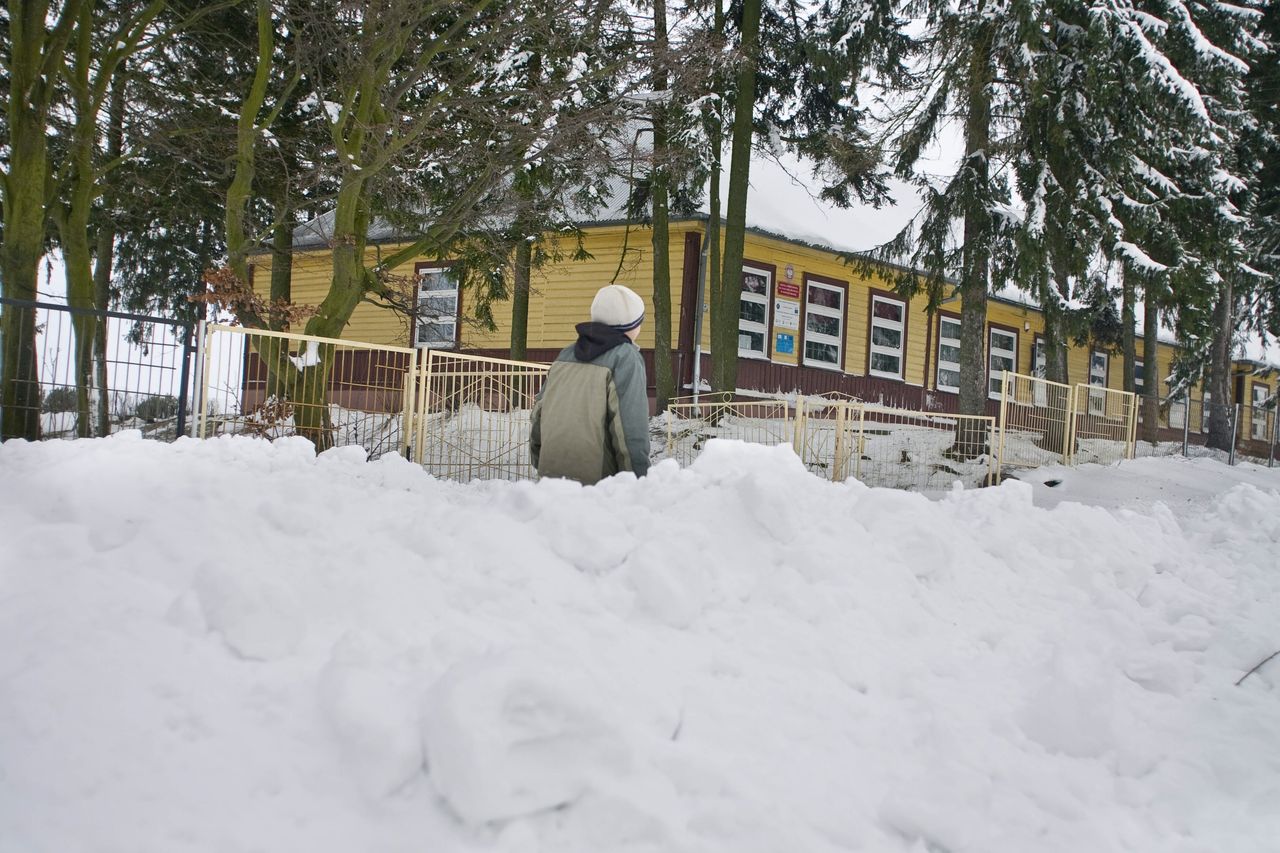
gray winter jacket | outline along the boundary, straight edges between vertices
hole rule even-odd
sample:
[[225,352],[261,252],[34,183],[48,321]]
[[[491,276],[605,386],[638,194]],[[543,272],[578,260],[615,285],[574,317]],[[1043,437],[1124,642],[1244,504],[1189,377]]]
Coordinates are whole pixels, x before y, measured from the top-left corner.
[[564,349],[553,364],[533,410],[530,440],[531,461],[541,477],[567,477],[589,485],[620,471],[632,471],[642,477],[649,468],[648,398],[643,360],[637,347],[622,333],[601,324],[585,323],[578,325],[579,340]]

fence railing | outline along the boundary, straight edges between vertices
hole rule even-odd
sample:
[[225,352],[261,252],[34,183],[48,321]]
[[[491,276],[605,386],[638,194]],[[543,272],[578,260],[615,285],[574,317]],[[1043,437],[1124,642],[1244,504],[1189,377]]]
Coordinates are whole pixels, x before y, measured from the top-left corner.
[[191,376],[195,343],[190,324],[167,318],[125,312],[76,307],[43,301],[16,300],[0,297],[0,438],[58,438],[99,437],[134,428],[146,438],[169,440],[186,433],[193,387]]
[[416,390],[417,353],[414,349],[212,324],[205,328],[202,349],[198,437],[205,438],[223,434],[251,435],[271,439],[295,435],[310,439],[319,450],[339,446],[362,446],[372,458],[388,453],[406,453]]
[[1086,384],[1068,385],[1033,376],[1004,372],[1000,405],[1000,464],[1005,467],[1032,467],[1054,463],[1069,465],[1085,462],[1107,463],[1133,458],[1138,416],[1138,398],[1132,393]]
[[1007,372],[1003,381],[999,417],[1001,439],[999,453],[1002,466],[1033,467],[1052,463],[1070,464],[1072,453],[1072,437],[1074,394],[1071,386],[1037,377]]
[[795,419],[793,405],[785,400],[734,400],[722,395],[701,395],[696,402],[682,399],[671,402],[665,415],[666,427],[665,457],[677,460],[681,465],[689,465],[712,438],[731,439],[766,445],[795,444]]
[[796,424],[796,448],[806,468],[836,482],[852,478],[870,485],[921,491],[949,490],[957,480],[969,488],[993,483],[999,475],[998,442],[995,418],[916,411],[854,401],[804,400]]
[[1137,421],[1137,397],[1134,393],[1078,383],[1075,387],[1074,399],[1070,464],[1090,463],[1107,464],[1133,458]]
[[532,408],[550,367],[546,364],[514,361],[425,349],[421,368],[413,458],[435,476],[461,480],[526,480],[535,476],[529,457],[529,433]]

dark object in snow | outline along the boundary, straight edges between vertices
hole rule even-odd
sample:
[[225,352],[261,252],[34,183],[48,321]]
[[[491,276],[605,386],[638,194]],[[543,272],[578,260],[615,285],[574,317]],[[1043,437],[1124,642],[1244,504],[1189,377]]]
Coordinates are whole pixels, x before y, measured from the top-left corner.
[[1063,480],[1057,479],[1053,479],[1049,480],[1045,480],[1043,484],[1048,487],[1055,487],[1061,484]]

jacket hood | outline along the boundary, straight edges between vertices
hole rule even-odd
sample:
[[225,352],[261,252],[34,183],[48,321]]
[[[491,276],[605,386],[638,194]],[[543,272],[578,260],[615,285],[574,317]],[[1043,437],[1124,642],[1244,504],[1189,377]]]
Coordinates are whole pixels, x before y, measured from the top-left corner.
[[623,344],[631,343],[630,338],[623,332],[604,324],[595,322],[584,322],[576,326],[579,337],[574,347],[574,355],[579,361],[590,362],[607,352]]

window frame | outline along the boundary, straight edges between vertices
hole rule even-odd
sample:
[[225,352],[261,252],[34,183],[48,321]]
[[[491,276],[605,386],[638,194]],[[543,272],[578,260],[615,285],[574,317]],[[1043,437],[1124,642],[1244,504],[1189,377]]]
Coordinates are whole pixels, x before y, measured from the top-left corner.
[[[959,314],[939,311],[938,318],[937,343],[934,354],[936,359],[934,383],[936,391],[955,394],[959,393],[959,382],[960,362],[943,362],[942,347],[945,341],[954,340],[957,353],[960,349],[960,330],[961,318]],[[957,384],[953,386],[943,386],[941,376],[945,364],[945,369],[951,370],[953,364],[957,377]],[[954,323],[957,327],[956,338],[946,338],[943,334],[943,322]]]
[[[1088,374],[1088,384],[1090,388],[1088,407],[1090,415],[1099,416],[1105,416],[1107,396],[1105,392],[1109,387],[1110,354],[1104,350],[1090,349],[1089,353]],[[1100,355],[1103,360],[1102,383],[1095,382],[1094,358]],[[1094,393],[1093,388],[1102,389],[1103,393]]]
[[[765,323],[756,323],[738,318],[738,333],[739,342],[737,353],[739,358],[754,360],[770,360],[772,356],[773,306],[776,284],[776,266],[756,262],[744,259],[742,266],[743,284],[747,273],[762,275],[765,279],[765,294],[749,293],[740,287],[740,300],[763,304],[765,312]],[[743,350],[740,344],[742,331],[758,333],[763,334],[763,350],[759,352],[752,350]],[[749,328],[743,329],[743,323],[749,324]]]
[[[422,290],[422,282],[424,274],[438,272],[447,275],[452,275],[453,263],[445,261],[421,261],[415,263],[414,270],[415,298],[415,313],[411,336],[412,346],[416,349],[448,349],[457,348],[460,344],[462,292],[461,284],[454,279],[452,290]],[[455,307],[453,317],[447,320],[440,317],[422,317],[419,312],[424,301],[428,296],[440,297],[451,293],[455,301]],[[420,325],[450,325],[454,327],[452,338],[448,341],[419,341]]]
[[[905,366],[907,350],[908,304],[905,300],[891,295],[887,291],[871,290],[868,295],[867,352],[867,376],[901,382],[905,382]],[[900,332],[900,344],[896,352],[891,348],[874,343],[874,332],[878,319],[882,320],[880,325]],[[875,315],[875,306],[877,301],[893,304],[900,308],[902,320],[898,326]],[[897,374],[877,369],[872,366],[872,358],[878,352],[884,355],[896,355],[899,362],[899,370]]]
[[1142,396],[1145,386],[1145,360],[1140,358],[1135,357],[1132,368],[1133,382],[1136,396]]
[[986,354],[986,363],[988,375],[988,399],[1001,400],[1003,390],[1001,385],[997,385],[998,390],[993,390],[993,383],[1001,381],[1002,377],[997,374],[992,365],[995,350],[993,338],[996,333],[1012,336],[1013,340],[1012,349],[1000,349],[1001,353],[1010,353],[1012,364],[1008,372],[1018,373],[1018,354],[1020,342],[1020,333],[1018,329],[1001,324],[988,322],[987,327]]
[[[1270,396],[1270,386],[1262,382],[1254,381],[1249,384],[1251,389],[1250,410],[1250,433],[1252,440],[1259,441],[1267,440],[1266,430],[1267,426],[1266,411],[1262,407]],[[1262,400],[1258,399],[1258,390],[1263,391]],[[1262,416],[1259,420],[1258,415],[1261,411]]]
[[[801,324],[799,342],[799,362],[801,366],[819,369],[845,372],[848,332],[849,286],[848,282],[809,273],[805,273],[802,277]],[[810,310],[809,289],[810,285],[825,289],[839,292],[841,296],[841,308],[838,313],[824,306],[812,306],[819,316],[836,317],[840,323],[838,339],[834,342],[838,349],[838,363],[834,364],[808,358],[807,351],[810,333],[808,322]],[[821,333],[812,333],[823,339],[814,342],[818,343],[831,343],[832,336]]]

